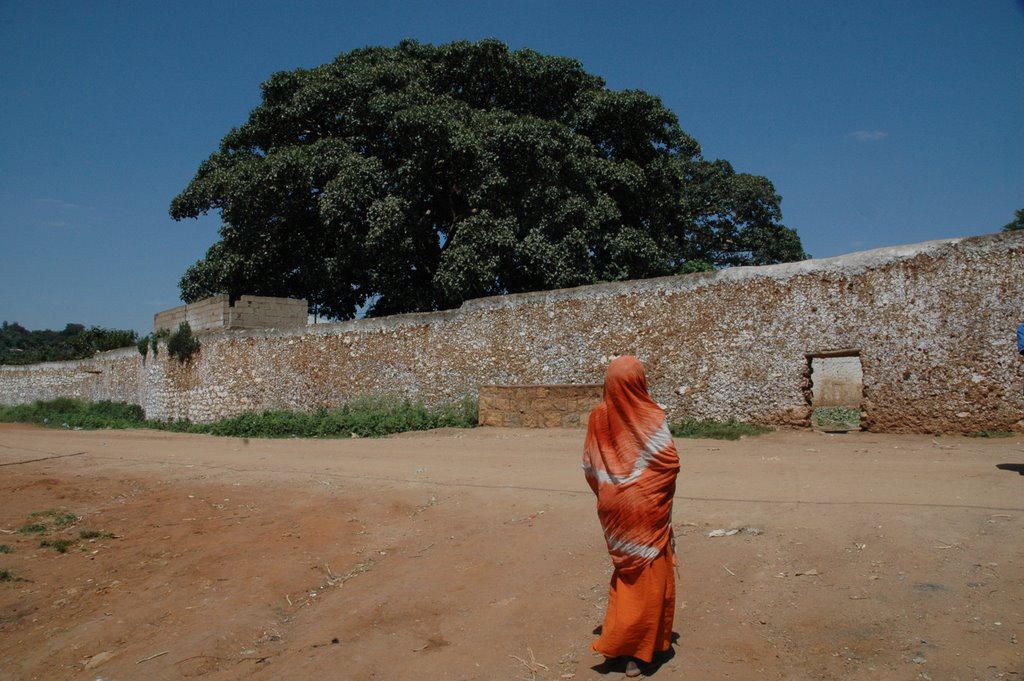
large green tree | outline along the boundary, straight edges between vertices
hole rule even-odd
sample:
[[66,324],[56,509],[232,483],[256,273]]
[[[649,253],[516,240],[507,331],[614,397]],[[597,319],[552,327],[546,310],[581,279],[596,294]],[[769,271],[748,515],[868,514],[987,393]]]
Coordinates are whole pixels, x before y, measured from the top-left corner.
[[509,49],[499,41],[432,46],[406,40],[396,47],[358,49],[317,68],[275,73],[262,85],[262,101],[243,125],[230,131],[170,207],[175,220],[221,211],[221,239],[181,277],[182,297],[187,303],[217,293],[306,297],[313,313],[348,319],[367,303],[371,315],[450,308],[474,297],[663,275],[717,266],[773,263],[806,258],[797,233],[781,224],[780,198],[767,178],[735,172],[727,161],[703,159],[699,145],[658,98],[641,91],[613,91],[571,59]]

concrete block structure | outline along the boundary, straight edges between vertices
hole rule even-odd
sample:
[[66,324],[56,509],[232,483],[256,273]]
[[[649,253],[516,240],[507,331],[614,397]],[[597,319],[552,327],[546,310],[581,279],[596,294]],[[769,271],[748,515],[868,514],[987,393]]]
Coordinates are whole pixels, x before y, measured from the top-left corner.
[[182,321],[187,321],[194,332],[229,329],[292,328],[306,325],[308,306],[305,300],[288,298],[253,296],[244,295],[232,305],[227,294],[223,294],[161,312],[155,315],[153,330],[165,329],[175,331]]

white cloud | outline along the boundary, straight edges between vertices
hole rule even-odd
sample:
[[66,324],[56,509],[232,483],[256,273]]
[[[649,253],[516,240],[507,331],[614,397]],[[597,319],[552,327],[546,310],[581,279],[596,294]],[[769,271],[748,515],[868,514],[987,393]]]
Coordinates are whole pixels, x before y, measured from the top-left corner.
[[38,197],[31,200],[38,206],[38,224],[51,229],[76,229],[83,226],[87,226],[93,219],[96,209],[93,205],[79,204],[52,197]]
[[61,209],[70,210],[83,210],[90,211],[95,210],[95,207],[89,205],[72,203],[60,199],[50,198],[40,198],[35,200],[36,202],[53,206]]
[[877,141],[888,137],[888,133],[880,130],[858,130],[852,132],[847,135],[862,143]]

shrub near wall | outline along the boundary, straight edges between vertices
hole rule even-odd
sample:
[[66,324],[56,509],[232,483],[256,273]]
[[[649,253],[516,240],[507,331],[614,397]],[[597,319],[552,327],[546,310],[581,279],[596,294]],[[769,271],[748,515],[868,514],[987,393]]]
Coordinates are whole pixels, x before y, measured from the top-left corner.
[[[207,421],[252,410],[332,408],[360,395],[393,395],[428,402],[455,401],[487,384],[600,384],[610,356],[635,353],[645,364],[652,393],[672,417],[806,426],[810,411],[809,354],[853,348],[862,362],[864,427],[893,432],[968,432],[1022,428],[1024,368],[1013,341],[1024,298],[1024,234],[1011,233],[864,252],[836,258],[474,300],[455,310],[313,326],[291,331],[228,331],[201,335],[202,351],[181,371],[162,354],[139,371],[138,396],[149,418]],[[31,396],[33,382],[0,371],[0,394]]]

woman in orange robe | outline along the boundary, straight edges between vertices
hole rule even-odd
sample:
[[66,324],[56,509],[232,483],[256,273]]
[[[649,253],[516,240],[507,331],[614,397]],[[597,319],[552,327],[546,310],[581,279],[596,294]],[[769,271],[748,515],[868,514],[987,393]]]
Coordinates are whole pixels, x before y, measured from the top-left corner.
[[679,460],[663,411],[649,396],[642,364],[635,357],[623,356],[612,361],[607,370],[602,403],[591,412],[584,449],[583,466],[588,483],[597,496],[597,511],[614,568],[610,586],[608,608],[599,638],[591,644],[593,649],[607,658],[626,658],[626,676],[639,676],[639,663],[650,663],[656,654],[670,650],[675,603],[674,558],[671,513]]

